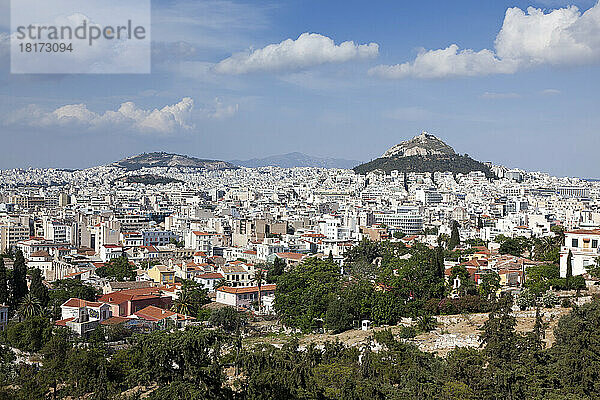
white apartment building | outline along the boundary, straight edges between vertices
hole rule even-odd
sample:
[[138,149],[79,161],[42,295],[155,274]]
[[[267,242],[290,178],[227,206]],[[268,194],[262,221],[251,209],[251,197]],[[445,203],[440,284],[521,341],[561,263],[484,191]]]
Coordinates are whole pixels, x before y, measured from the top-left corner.
[[572,254],[572,275],[575,276],[583,274],[587,271],[587,267],[595,264],[595,260],[600,254],[599,248],[600,242],[600,229],[590,230],[583,230],[582,229],[565,232],[565,245],[561,247],[560,256],[560,277],[566,277],[567,271],[567,258],[570,251]]
[[378,212],[374,214],[376,224],[385,224],[385,225],[396,229],[406,234],[416,234],[423,230],[423,218],[420,214],[418,208],[414,207],[401,207],[395,212]]

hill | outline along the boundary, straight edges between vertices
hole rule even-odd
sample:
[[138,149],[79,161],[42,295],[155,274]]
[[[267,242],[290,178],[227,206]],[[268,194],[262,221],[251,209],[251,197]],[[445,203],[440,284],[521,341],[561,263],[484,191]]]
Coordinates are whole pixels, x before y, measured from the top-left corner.
[[284,168],[303,167],[333,168],[350,169],[361,163],[361,161],[331,158],[314,157],[298,152],[293,152],[291,153],[271,156],[263,158],[256,158],[248,160],[231,160],[230,163],[240,166],[251,168],[256,168],[260,167],[273,166]]
[[407,141],[402,142],[388,149],[381,157],[369,162],[356,166],[353,171],[361,174],[365,174],[372,171],[379,170],[388,173],[393,170],[404,172],[449,172],[466,174],[473,171],[483,171],[490,179],[494,176],[489,167],[482,163],[466,155],[457,154],[452,147],[448,145],[438,138],[426,132],[422,133]]
[[131,171],[138,170],[142,168],[163,167],[171,167],[194,168],[212,170],[237,169],[236,166],[225,161],[202,159],[183,155],[161,152],[154,152],[152,153],[145,153],[120,160],[111,164],[111,166],[122,168]]

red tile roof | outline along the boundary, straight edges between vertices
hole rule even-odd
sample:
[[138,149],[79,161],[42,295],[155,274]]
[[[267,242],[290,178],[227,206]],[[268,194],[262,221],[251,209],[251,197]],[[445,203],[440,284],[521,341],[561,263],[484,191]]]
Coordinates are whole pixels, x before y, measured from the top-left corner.
[[55,325],[58,326],[66,326],[66,323],[71,321],[75,319],[73,317],[65,319],[61,320],[59,320],[55,321]]
[[61,305],[61,306],[77,308],[88,307],[92,307],[94,308],[102,306],[102,302],[93,302],[80,299],[76,298],[71,298]]
[[587,230],[583,229],[576,229],[578,230],[574,230],[565,232],[565,233],[570,234],[583,234],[596,235],[600,235],[600,229]]
[[121,304],[127,301],[139,300],[146,299],[154,298],[158,298],[162,297],[160,288],[152,287],[142,288],[130,289],[109,293],[102,296],[97,300],[99,301],[112,304]]
[[100,322],[101,325],[115,325],[129,321],[131,320],[128,318],[117,316],[113,316],[109,318]]
[[[258,286],[246,287],[234,287],[222,286],[216,290],[228,293],[238,294],[258,292]],[[276,284],[270,285],[261,285],[261,292],[268,291],[272,291],[276,290]]]
[[197,278],[206,279],[223,279],[224,277],[222,274],[218,273],[204,273],[206,274],[198,275]]
[[277,257],[287,259],[300,260],[305,257],[305,254],[300,253],[288,252],[282,252],[280,253],[276,253]]
[[137,316],[143,319],[150,321],[158,321],[175,316],[179,320],[194,319],[193,317],[189,317],[182,314],[177,313],[167,310],[163,309],[153,306],[148,306],[134,313]]

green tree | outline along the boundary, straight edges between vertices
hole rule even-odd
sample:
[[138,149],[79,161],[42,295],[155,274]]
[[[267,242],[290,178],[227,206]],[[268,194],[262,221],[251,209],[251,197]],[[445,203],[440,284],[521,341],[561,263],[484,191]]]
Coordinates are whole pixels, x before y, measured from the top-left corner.
[[11,301],[12,305],[16,308],[20,303],[23,298],[28,293],[27,280],[26,281],[27,270],[25,260],[21,251],[22,250],[17,250],[14,261],[11,282]]
[[4,261],[3,257],[0,257],[0,304],[8,304],[9,299],[8,276],[7,270]]
[[517,298],[517,305],[522,309],[520,310],[524,310],[530,307],[534,307],[536,304],[537,298],[536,294],[532,292],[529,288],[526,288],[522,289]]
[[234,307],[226,306],[227,307],[222,307],[212,311],[209,321],[211,325],[219,327],[228,332],[234,332],[240,329],[245,326],[246,322],[246,315],[242,313],[237,311]]
[[395,231],[393,234],[393,237],[397,239],[401,239],[406,236],[403,232],[399,231]]
[[457,290],[461,296],[477,294],[475,293],[477,292],[474,280],[471,277],[466,267],[462,265],[457,265],[452,268],[451,273],[448,280],[449,285],[452,287],[456,278],[459,278],[460,284]]
[[458,222],[453,220],[451,223],[451,233],[450,238],[448,242],[448,249],[451,250],[460,245],[460,240],[459,229],[458,231],[459,226]]
[[[587,271],[589,275],[596,278],[600,278],[600,257],[597,257],[594,264],[590,266],[587,267]],[[1,282],[0,280],[0,284],[1,286]],[[1,277],[1,272],[0,275]]]
[[500,243],[499,254],[509,254],[514,256],[521,257],[526,250],[529,250],[530,242],[527,238],[523,237],[508,238],[506,237],[498,238],[502,235],[498,235],[496,238],[496,242]]
[[184,280],[180,291],[177,298],[174,300],[172,308],[175,312],[185,315],[197,317],[203,305],[208,304],[210,301],[206,290],[201,287],[198,283],[190,280]]
[[126,255],[124,255],[110,261],[103,266],[96,269],[96,274],[101,277],[106,278],[113,279],[119,281],[134,280],[136,276],[136,271],[133,265],[129,261]]
[[40,303],[41,307],[45,308],[48,304],[50,299],[48,289],[42,282],[41,271],[35,267],[31,273],[30,294],[37,299]]
[[40,316],[33,316],[21,322],[15,322],[9,323],[5,331],[5,339],[11,346],[23,351],[32,352],[39,351],[50,338],[52,328],[48,320]]
[[275,295],[275,309],[282,322],[288,326],[299,328],[305,331],[311,330],[317,320],[324,320],[331,296],[339,290],[341,280],[338,265],[314,258],[308,258],[278,279]]
[[67,362],[68,356],[71,346],[67,336],[66,331],[59,331],[52,335],[49,341],[45,343],[41,351],[43,358],[43,366],[42,373],[49,387],[51,388],[52,398],[56,400],[57,396],[58,386],[60,382],[64,382],[70,373]]
[[276,256],[272,265],[268,269],[266,279],[268,283],[276,283],[277,279],[284,274],[286,264],[284,260]]
[[558,225],[553,225],[550,230],[554,233],[556,238],[559,245],[561,245],[564,243],[565,235],[565,230],[564,226]]
[[526,279],[523,285],[536,295],[543,293],[549,289],[552,285],[557,283],[560,279],[560,271],[558,265],[554,264],[541,264],[537,265],[532,265],[527,267],[526,272]]
[[500,276],[494,271],[490,271],[482,275],[481,281],[478,287],[479,295],[486,299],[489,299],[494,296],[500,287]]
[[566,286],[567,290],[571,290],[571,282],[573,275],[572,259],[573,257],[572,252],[573,251],[569,250],[566,263]]
[[327,328],[337,334],[351,328],[354,319],[352,314],[341,298],[337,296],[332,296],[327,309],[325,317],[325,323]]
[[41,315],[42,311],[42,307],[40,301],[29,292],[21,301],[19,308],[19,315],[25,318],[29,318],[35,316]]
[[597,398],[600,394],[600,381],[598,377],[600,369],[600,329],[600,301],[597,300],[580,307],[574,307],[571,313],[561,318],[554,332],[556,340],[555,344],[550,350],[554,361],[552,368],[555,372],[556,379],[560,381],[560,393],[577,395],[571,398]]
[[539,261],[546,261],[554,263],[558,263],[560,256],[560,247],[559,238],[547,236],[540,239],[536,239],[534,242],[534,258]]

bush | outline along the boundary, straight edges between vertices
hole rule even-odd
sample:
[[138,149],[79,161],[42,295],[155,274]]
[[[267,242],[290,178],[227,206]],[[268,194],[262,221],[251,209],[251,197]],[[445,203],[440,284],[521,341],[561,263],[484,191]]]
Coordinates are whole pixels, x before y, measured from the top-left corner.
[[551,308],[559,304],[559,300],[555,293],[553,291],[549,290],[544,293],[544,294],[541,299],[541,301],[542,305],[546,308]]
[[571,300],[567,298],[563,298],[561,302],[561,307],[566,308],[570,308],[574,305],[573,304]]
[[247,318],[245,314],[239,312],[233,307],[229,306],[217,309],[211,312],[210,319],[210,324],[214,326],[220,327],[224,330],[228,332],[233,332],[242,328],[246,324]]
[[[580,275],[578,276],[573,276],[570,280],[570,290],[584,290],[587,288],[584,277]],[[555,290],[567,290],[566,278],[558,278],[550,280],[550,286]]]
[[437,325],[437,322],[435,318],[430,315],[423,315],[417,319],[417,327],[420,331],[425,332],[429,332],[435,329]]
[[521,310],[524,310],[530,307],[534,307],[536,304],[536,297],[534,293],[529,289],[527,288],[523,288],[517,298],[517,304]]
[[417,335],[417,331],[414,327],[410,326],[402,326],[399,331],[398,336],[399,337],[403,339],[409,339],[413,338]]
[[[465,313],[479,313],[488,312],[490,308],[490,304],[488,300],[476,295],[467,295],[462,297],[453,299],[448,298],[441,301],[435,300],[437,304],[437,312],[431,312],[433,314],[451,315]],[[428,302],[427,305],[426,310],[430,311],[434,304]]]

